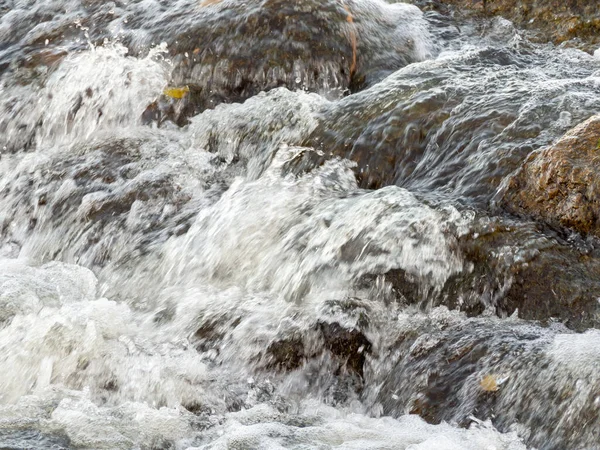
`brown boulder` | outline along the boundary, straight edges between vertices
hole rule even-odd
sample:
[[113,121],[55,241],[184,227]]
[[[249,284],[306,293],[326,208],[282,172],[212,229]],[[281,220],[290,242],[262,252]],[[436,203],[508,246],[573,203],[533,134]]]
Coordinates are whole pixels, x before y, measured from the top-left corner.
[[585,235],[589,234],[600,236],[600,122],[600,115],[592,117],[568,132],[553,145],[529,156],[517,173],[512,176],[503,190],[500,205],[513,213],[527,215],[555,226],[571,228]]

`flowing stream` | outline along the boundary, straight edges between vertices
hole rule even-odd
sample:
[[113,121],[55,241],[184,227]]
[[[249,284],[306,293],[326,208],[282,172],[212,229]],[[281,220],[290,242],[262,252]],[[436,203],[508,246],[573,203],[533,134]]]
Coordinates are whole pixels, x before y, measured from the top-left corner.
[[[309,25],[292,35],[288,52],[300,52],[288,70],[263,68],[222,82],[227,66],[203,53],[210,36],[226,36],[215,44],[231,62],[255,57],[258,66],[278,40],[265,38],[262,13],[286,12],[282,0],[116,0],[0,0],[0,447],[70,449],[600,449],[600,320],[586,309],[574,319],[535,316],[519,304],[508,309],[502,301],[514,281],[513,268],[553,251],[549,266],[559,273],[572,265],[574,253],[587,252],[589,262],[575,268],[566,290],[598,282],[585,271],[599,260],[595,242],[505,214],[495,202],[507,179],[530,153],[549,144],[600,109],[600,60],[578,50],[533,43],[505,19],[466,20],[404,4],[372,0],[287,2],[323,29],[331,12],[342,16],[322,41]],[[494,260],[490,270],[464,252],[465,244]],[[302,60],[307,41],[313,60]]]

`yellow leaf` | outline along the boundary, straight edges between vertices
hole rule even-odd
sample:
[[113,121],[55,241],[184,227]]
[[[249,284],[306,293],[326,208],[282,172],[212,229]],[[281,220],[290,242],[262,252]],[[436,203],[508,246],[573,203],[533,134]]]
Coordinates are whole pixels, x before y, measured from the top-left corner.
[[499,389],[497,381],[494,375],[487,375],[480,381],[480,385],[483,390],[487,392],[494,392],[498,390]]
[[167,88],[163,91],[164,95],[165,95],[174,99],[182,99],[188,92],[189,94],[189,86],[185,86],[180,88],[174,87],[169,87]]

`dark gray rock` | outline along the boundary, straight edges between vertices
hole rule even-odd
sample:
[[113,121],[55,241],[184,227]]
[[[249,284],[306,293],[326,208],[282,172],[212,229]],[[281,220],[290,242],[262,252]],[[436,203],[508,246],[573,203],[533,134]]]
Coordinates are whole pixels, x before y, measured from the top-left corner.
[[201,2],[197,10],[189,12],[190,17],[172,17],[173,24],[161,31],[161,38],[168,36],[167,41],[173,64],[171,85],[180,88],[186,87],[184,91],[167,91],[167,95],[151,106],[143,118],[148,121],[167,118],[181,125],[185,123],[185,118],[221,103],[242,101],[260,92],[283,86],[291,90],[300,89],[320,93],[330,98],[336,98],[374,83],[393,71],[410,63],[421,59],[427,54],[429,45],[425,22],[419,9],[407,4],[390,5],[378,0],[359,1],[271,0],[254,0],[244,3],[224,0]]

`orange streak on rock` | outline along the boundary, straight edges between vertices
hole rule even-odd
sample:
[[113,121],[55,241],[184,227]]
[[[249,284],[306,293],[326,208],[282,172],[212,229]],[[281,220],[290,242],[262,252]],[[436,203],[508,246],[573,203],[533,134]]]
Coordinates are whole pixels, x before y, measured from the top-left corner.
[[350,25],[350,38],[352,49],[352,60],[350,68],[350,76],[352,77],[354,74],[356,69],[357,53],[357,40],[354,25],[353,17],[350,9],[346,3],[342,1],[343,6],[347,13],[347,21]]

